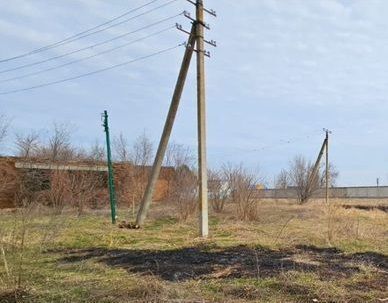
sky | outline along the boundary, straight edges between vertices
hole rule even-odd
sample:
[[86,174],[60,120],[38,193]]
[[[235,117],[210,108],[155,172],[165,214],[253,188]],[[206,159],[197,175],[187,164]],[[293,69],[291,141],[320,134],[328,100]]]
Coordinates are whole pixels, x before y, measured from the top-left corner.
[[[296,155],[300,154],[314,162],[324,138],[323,128],[330,128],[330,159],[339,171],[338,186],[375,185],[379,176],[381,185],[388,185],[388,144],[386,140],[388,131],[388,20],[388,0],[265,0],[221,1],[205,0],[205,7],[217,11],[217,18],[205,15],[211,29],[206,31],[206,40],[217,40],[217,48],[206,46],[212,57],[206,59],[207,132],[209,166],[216,168],[227,162],[240,163],[259,170],[270,186],[274,177]],[[33,129],[39,131],[50,128],[54,122],[71,125],[74,131],[73,140],[76,145],[87,147],[97,141],[104,144],[104,135],[99,114],[106,109],[110,116],[110,127],[114,136],[123,133],[130,143],[145,132],[156,145],[159,140],[183,55],[184,46],[176,47],[188,38],[185,34],[173,28],[176,22],[188,30],[191,22],[179,13],[185,10],[195,15],[194,6],[187,1],[177,0],[161,8],[169,0],[159,0],[116,21],[133,18],[129,21],[75,41],[9,61],[1,61],[41,48],[98,25],[151,1],[149,0],[50,0],[0,0],[0,114],[4,114],[11,119],[12,127],[2,154],[15,153],[14,134],[26,133]],[[171,138],[176,143],[188,145],[195,151],[197,141],[195,64],[193,60]],[[3,93],[73,77],[153,54],[171,48],[171,50],[100,73],[50,86],[8,94]],[[100,53],[126,43],[127,46],[87,60],[35,75],[9,81],[5,80],[36,72]],[[115,39],[108,43],[40,64],[11,71],[6,70],[56,57],[110,39]],[[152,34],[156,35],[140,41],[130,42]],[[173,18],[153,26],[148,26],[169,17]],[[118,36],[134,31],[138,32],[118,38]]]

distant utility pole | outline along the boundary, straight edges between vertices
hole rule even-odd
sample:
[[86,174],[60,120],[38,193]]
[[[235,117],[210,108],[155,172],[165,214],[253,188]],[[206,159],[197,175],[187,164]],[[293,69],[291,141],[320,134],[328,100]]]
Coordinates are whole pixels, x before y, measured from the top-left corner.
[[112,161],[111,153],[110,140],[109,128],[108,121],[108,114],[106,109],[102,115],[103,117],[103,124],[104,130],[106,134],[107,156],[108,168],[108,180],[109,192],[111,211],[112,224],[116,224],[116,195],[114,183],[114,177]]
[[316,161],[308,181],[308,187],[306,188],[311,188],[311,185],[314,183],[318,173],[320,162],[321,160],[326,147],[327,140],[326,137],[322,145]]
[[324,152],[326,157],[325,163],[326,167],[325,172],[325,199],[327,204],[329,201],[329,184],[330,180],[329,167],[329,135],[332,132],[327,129],[324,129],[326,135],[322,145],[318,156],[308,181],[308,187],[306,188],[311,188],[312,185],[315,181],[317,177],[320,163]]
[[329,184],[330,180],[329,167],[329,135],[332,132],[327,129],[324,129],[324,130],[326,134],[325,140],[326,142],[326,149],[325,147],[326,153],[326,168],[325,173],[326,173],[325,177],[326,181],[325,180],[326,186],[325,190],[326,202],[328,205],[329,201]]
[[155,186],[158,179],[170,136],[188,72],[193,52],[197,52],[197,104],[198,112],[197,116],[198,124],[198,163],[199,171],[198,178],[200,213],[200,235],[207,238],[208,232],[208,204],[207,181],[206,141],[206,112],[205,89],[205,61],[204,56],[210,56],[204,47],[205,43],[215,47],[216,43],[214,40],[208,41],[204,39],[204,28],[209,29],[209,27],[204,21],[204,11],[216,17],[215,11],[205,9],[202,0],[191,1],[193,0],[186,0],[196,6],[196,17],[194,20],[188,12],[184,12],[184,16],[192,21],[192,28],[190,32],[184,30],[182,26],[177,23],[176,28],[189,35],[183,60],[167,117],[152,169],[144,196],[137,216],[136,227],[138,228],[143,224],[150,206]]

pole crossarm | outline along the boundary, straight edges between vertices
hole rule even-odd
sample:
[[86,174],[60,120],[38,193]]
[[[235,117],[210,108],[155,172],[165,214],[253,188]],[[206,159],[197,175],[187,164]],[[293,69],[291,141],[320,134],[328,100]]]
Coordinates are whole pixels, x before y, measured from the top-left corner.
[[[215,10],[211,9],[209,9],[203,8],[204,11],[210,15],[214,17],[217,17],[217,14]],[[197,6],[197,3],[191,0],[186,0],[195,6]]]
[[[188,35],[190,35],[190,32],[184,29],[182,25],[178,23],[176,23],[175,27],[180,31]],[[214,40],[204,40],[205,43],[211,46],[216,47],[217,47],[217,42]]]
[[207,29],[210,30],[210,25],[206,23],[201,20],[196,19],[192,18],[190,13],[186,11],[184,11],[183,14],[185,17],[192,21],[192,24],[199,24],[203,26]]

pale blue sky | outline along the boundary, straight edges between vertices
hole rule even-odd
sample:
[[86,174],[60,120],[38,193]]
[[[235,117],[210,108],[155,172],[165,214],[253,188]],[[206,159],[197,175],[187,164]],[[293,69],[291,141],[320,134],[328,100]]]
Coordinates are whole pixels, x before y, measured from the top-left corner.
[[[315,158],[324,135],[321,129],[326,126],[334,131],[331,140],[331,159],[340,171],[339,185],[375,185],[376,177],[380,177],[381,183],[388,184],[388,156],[387,149],[388,117],[388,2],[384,0],[262,0],[224,1],[206,0],[204,5],[217,11],[219,18],[207,17],[212,30],[206,33],[208,39],[218,40],[218,49],[208,48],[212,55],[207,61],[208,139],[208,156],[211,166],[217,166],[224,162],[244,162],[251,167],[260,166],[269,183],[295,154],[305,154],[311,161]],[[159,139],[183,53],[182,47],[165,54],[100,74],[53,86],[16,94],[0,95],[0,112],[12,118],[13,127],[9,141],[11,145],[13,133],[49,128],[54,121],[76,125],[75,142],[83,146],[91,145],[96,139],[104,141],[100,120],[100,112],[107,108],[111,117],[111,129],[116,134],[123,132],[130,142],[144,131],[157,143]],[[86,0],[0,0],[0,59],[18,55],[51,43],[98,24],[149,1],[145,0],[114,0],[110,1]],[[143,56],[185,41],[185,35],[173,29],[160,35],[94,59],[18,81],[0,83],[0,92],[27,87],[84,73]],[[108,39],[186,10],[194,12],[192,5],[185,0],[179,0],[171,5],[112,29],[51,50],[9,62],[0,63],[0,71],[54,56]],[[171,140],[196,147],[195,65],[193,64]],[[188,29],[189,21],[182,16],[161,25],[103,46],[55,61],[33,67],[0,74],[0,80],[21,75],[87,56],[173,25],[178,22]],[[149,8],[168,2],[160,0]],[[11,146],[6,152],[13,153]]]

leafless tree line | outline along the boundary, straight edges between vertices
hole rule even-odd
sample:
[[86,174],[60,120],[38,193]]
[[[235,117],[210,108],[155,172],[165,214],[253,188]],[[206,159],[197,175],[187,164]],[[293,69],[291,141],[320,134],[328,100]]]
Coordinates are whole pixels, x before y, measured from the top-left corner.
[[[36,158],[48,160],[52,162],[62,162],[75,160],[96,161],[104,160],[105,156],[105,148],[103,147],[97,142],[88,150],[74,146],[71,141],[72,137],[72,128],[69,126],[64,124],[54,123],[52,129],[48,131],[48,135],[43,136],[37,131],[33,130],[26,134],[16,134],[15,144],[16,150],[16,155],[22,158]],[[42,137],[48,137],[45,139]]]
[[[20,187],[18,197],[18,204],[31,203],[34,199],[38,199],[46,204],[60,209],[65,205],[73,205],[81,214],[87,204],[96,205],[95,189],[103,182],[98,178],[90,177],[90,173],[72,173],[61,171],[54,171],[49,176],[50,188],[44,189],[48,176],[40,176],[31,172],[24,175],[25,180],[19,180]],[[150,168],[154,156],[152,141],[143,133],[131,146],[122,133],[113,139],[114,159],[119,162],[128,164],[128,169],[116,169],[116,187],[119,203],[132,206],[134,210],[141,200],[149,176]],[[236,205],[238,217],[244,220],[253,218],[257,216],[256,202],[257,198],[255,186],[258,181],[256,175],[251,173],[241,165],[234,165],[228,164],[217,170],[209,170],[209,180],[210,202],[214,212],[222,212],[228,203]],[[173,168],[174,173],[162,177],[168,183],[163,185],[167,188],[167,200],[175,206],[177,216],[184,221],[197,213],[198,205],[197,173],[193,154],[190,148],[177,144],[171,143],[166,154],[164,165]],[[32,131],[27,134],[17,134],[16,139],[17,155],[23,158],[43,158],[52,161],[87,160],[103,160],[105,156],[105,149],[96,142],[88,152],[74,147],[71,143],[71,130],[65,125],[55,123],[47,139],[43,140],[38,132]]]
[[[236,207],[236,212],[239,219],[244,220],[252,220],[256,219],[258,215],[257,208],[258,197],[256,187],[257,183],[263,181],[259,174],[251,172],[242,165],[225,164],[219,170],[209,170],[209,195],[211,207],[214,211],[219,213],[224,211],[225,207],[228,203]],[[198,184],[197,169],[195,165],[195,157],[192,150],[188,147],[180,144],[171,143],[168,147],[164,162],[164,166],[173,169],[173,173],[163,176],[163,180],[167,182],[166,186],[168,191],[167,202],[174,206],[176,215],[179,219],[184,221],[196,215],[198,210]],[[114,140],[116,156],[120,161],[132,163],[141,168],[151,164],[154,156],[151,141],[143,134],[134,144],[131,149],[122,134]],[[135,200],[140,201],[145,189],[146,182],[136,182],[139,178],[132,174],[132,187],[136,187],[136,183],[141,184],[143,187],[139,190]],[[140,170],[138,173],[147,181],[150,170],[148,169],[144,171]]]
[[[15,170],[10,163],[2,161],[0,168],[1,181],[0,186],[0,196],[6,197],[6,193],[16,189],[15,204],[19,206],[31,204],[37,201],[44,205],[53,207],[59,211],[65,206],[73,206],[81,215],[86,207],[98,207],[107,204],[106,177],[105,173],[90,171],[69,171],[53,168],[49,170],[19,169],[21,173],[15,174]],[[54,123],[52,129],[45,134],[34,131],[24,134],[16,134],[15,142],[16,154],[21,160],[30,161],[47,161],[51,163],[64,163],[71,161],[87,162],[89,166],[106,159],[105,148],[97,142],[88,149],[76,147],[72,143],[72,128],[64,124]],[[152,145],[144,135],[135,142],[133,149],[134,160],[131,165],[141,165],[141,169],[131,170],[137,172],[133,175],[136,180],[125,184],[118,182],[119,193],[130,190],[136,195],[135,199],[139,199],[142,191],[144,182],[139,182],[146,180],[146,166],[150,161],[152,153]],[[7,133],[8,124],[0,120],[1,132],[1,142]]]
[[[60,208],[64,205],[73,205],[81,215],[86,206],[98,207],[98,201],[108,197],[102,197],[98,188],[104,187],[104,176],[90,172],[76,172],[52,171],[49,176],[38,176],[31,172],[24,175],[28,180],[16,180],[14,176],[8,174],[9,181],[2,177],[1,190],[17,181],[23,184],[19,190],[18,203],[22,204],[33,199],[39,199],[48,205]],[[243,220],[253,220],[258,216],[257,203],[260,197],[256,186],[264,181],[258,173],[253,173],[241,165],[226,164],[219,169],[209,171],[209,196],[212,209],[216,212],[223,212],[227,204],[236,205],[236,215]],[[151,140],[143,133],[131,146],[123,134],[113,138],[113,149],[115,161],[125,165],[116,168],[116,187],[119,204],[133,207],[134,213],[142,198],[149,176],[154,155],[154,148]],[[88,150],[75,147],[71,140],[72,131],[67,125],[55,123],[44,141],[40,133],[33,131],[26,134],[17,134],[15,142],[16,150],[18,156],[26,159],[35,158],[48,160],[52,162],[81,161],[106,161],[105,148],[96,141]],[[195,165],[195,158],[190,148],[182,145],[172,143],[169,147],[165,158],[164,165],[172,169],[174,173],[166,174],[162,177],[165,183],[161,185],[167,193],[167,198],[176,208],[178,217],[185,220],[197,212],[198,204],[197,171]],[[304,203],[308,201],[315,190],[325,185],[325,169],[320,168],[316,178],[311,178],[313,165],[302,156],[297,156],[290,163],[288,168],[281,171],[277,178],[276,183],[277,188],[294,188],[297,192],[299,202]],[[7,133],[9,122],[4,116],[0,116],[0,145]],[[333,186],[338,175],[334,166],[330,163],[330,186]],[[2,167],[0,171],[4,176],[6,167]],[[45,188],[48,178],[50,186]],[[45,191],[45,196],[38,194]]]
[[[31,204],[38,200],[41,204],[55,208],[59,212],[66,206],[71,206],[77,210],[79,214],[83,213],[86,207],[98,207],[107,203],[106,184],[106,176],[100,173],[87,171],[43,170],[25,169],[23,173],[13,177],[7,184],[7,188],[18,186],[15,201],[18,206]],[[121,165],[114,165],[116,191],[118,198],[119,205],[126,206],[132,206],[134,211],[139,204],[144,193],[147,183],[154,154],[152,141],[143,133],[131,146],[123,134],[113,138],[113,146],[114,160]],[[35,131],[24,134],[17,134],[15,144],[17,156],[25,160],[44,160],[53,163],[65,163],[69,161],[85,161],[93,163],[93,161],[105,161],[105,149],[97,142],[88,150],[75,147],[71,139],[72,131],[67,125],[55,123],[51,130],[44,136]],[[197,208],[196,195],[196,178],[193,167],[193,158],[189,148],[174,143],[169,146],[164,165],[171,169],[162,171],[161,192],[167,192],[167,199],[177,207],[177,214],[184,219],[188,218]],[[0,172],[10,177],[14,169],[9,169],[3,164],[0,168]]]

